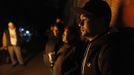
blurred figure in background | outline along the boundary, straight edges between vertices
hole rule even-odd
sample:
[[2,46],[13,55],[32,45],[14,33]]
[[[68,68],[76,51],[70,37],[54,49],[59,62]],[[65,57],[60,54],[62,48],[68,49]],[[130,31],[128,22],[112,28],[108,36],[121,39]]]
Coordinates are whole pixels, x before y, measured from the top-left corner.
[[80,38],[78,30],[74,27],[70,27],[68,26],[64,28],[64,32],[62,36],[63,45],[62,46],[58,51],[56,55],[56,58],[53,69],[53,75],[78,75],[79,72],[76,72],[78,67],[77,58],[76,53]]
[[[21,44],[21,37],[18,31],[17,30],[17,29],[14,24],[14,23],[10,21],[9,23],[8,21],[8,29],[4,31],[2,40],[3,46],[3,48],[8,50],[12,64],[14,67],[17,63],[18,60],[19,64],[24,65],[24,61],[21,53],[21,46],[20,48]],[[16,55],[17,61],[15,58]]]
[[[53,30],[54,26],[57,26],[58,27],[58,31],[63,32],[64,28],[64,23],[60,18],[56,18],[56,19],[53,24],[50,25],[48,30],[45,32],[47,33],[45,33],[49,41],[49,39],[53,36],[53,32],[54,28]],[[59,35],[63,34],[61,33],[59,34],[57,35]]]
[[[57,25],[52,25],[51,28],[51,33],[49,33],[50,37],[49,37],[45,46],[44,57],[43,55],[44,58],[45,64],[46,62],[49,67],[50,65],[53,66],[52,64],[54,63],[53,55],[55,55],[55,54],[59,49],[62,43],[61,38],[62,31],[61,30],[59,26]],[[51,56],[52,54],[52,58]]]
[[58,26],[59,27],[61,32],[65,31],[64,30],[65,25],[64,27],[64,21],[60,18],[56,18],[56,20],[54,24]]

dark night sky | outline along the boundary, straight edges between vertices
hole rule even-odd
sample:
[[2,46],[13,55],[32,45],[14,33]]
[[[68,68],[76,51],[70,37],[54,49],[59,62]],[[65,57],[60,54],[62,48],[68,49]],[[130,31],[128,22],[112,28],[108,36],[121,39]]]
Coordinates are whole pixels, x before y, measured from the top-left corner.
[[59,2],[59,0],[0,0],[0,29],[4,27],[5,27],[6,22],[10,19],[13,19],[18,22],[21,21],[21,22],[32,23],[32,25],[39,29],[39,30],[43,30],[43,28],[46,28],[47,24],[50,24],[53,18],[54,19],[58,13],[60,14],[62,10],[61,10]]
[[63,10],[64,10],[64,6],[62,5],[65,5],[63,0],[0,0],[0,39],[2,38],[2,34],[4,29],[6,28],[7,24],[8,21],[12,20],[18,24],[16,25],[23,23],[25,24],[23,25],[28,25],[28,24],[36,30],[34,31],[36,31],[42,36],[45,32],[47,27],[54,22],[54,21],[57,16],[58,14],[58,16],[62,16]]

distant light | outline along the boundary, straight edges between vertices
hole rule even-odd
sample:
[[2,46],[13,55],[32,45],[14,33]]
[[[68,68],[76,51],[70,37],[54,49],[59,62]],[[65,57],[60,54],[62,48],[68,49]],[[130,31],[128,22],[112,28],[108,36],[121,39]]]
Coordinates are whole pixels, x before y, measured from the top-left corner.
[[27,36],[31,36],[30,30],[29,32],[27,29],[25,33]]
[[31,32],[27,30],[26,33],[27,34],[29,34]]
[[24,31],[24,28],[20,28],[19,31],[22,32]]
[[21,28],[21,31],[24,31],[24,28]]

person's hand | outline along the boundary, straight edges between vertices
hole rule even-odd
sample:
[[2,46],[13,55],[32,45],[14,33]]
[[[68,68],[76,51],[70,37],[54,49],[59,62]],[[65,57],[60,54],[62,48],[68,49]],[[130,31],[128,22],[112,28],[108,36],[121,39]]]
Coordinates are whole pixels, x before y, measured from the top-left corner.
[[54,63],[55,57],[55,52],[49,52],[48,54],[49,58],[49,62],[52,63]]

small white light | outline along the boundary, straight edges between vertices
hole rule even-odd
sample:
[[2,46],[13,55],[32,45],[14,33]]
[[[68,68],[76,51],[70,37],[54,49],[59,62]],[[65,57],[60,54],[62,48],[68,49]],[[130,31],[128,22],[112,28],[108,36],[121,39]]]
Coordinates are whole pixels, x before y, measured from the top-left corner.
[[24,31],[24,28],[21,28],[21,31]]
[[24,31],[24,28],[19,28],[19,31],[22,32]]
[[29,34],[31,32],[27,30],[26,33],[27,34]]

